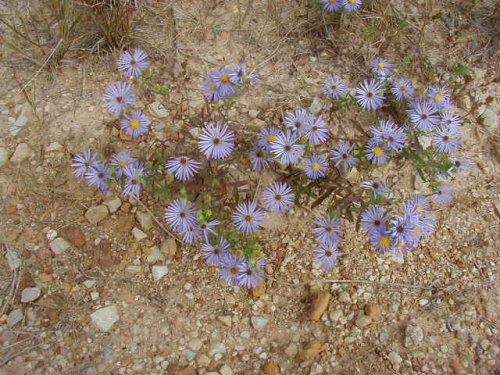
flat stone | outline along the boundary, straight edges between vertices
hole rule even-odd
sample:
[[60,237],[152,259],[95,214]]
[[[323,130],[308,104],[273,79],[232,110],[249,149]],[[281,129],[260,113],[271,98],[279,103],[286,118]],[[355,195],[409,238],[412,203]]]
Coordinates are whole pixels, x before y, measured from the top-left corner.
[[204,354],[201,354],[197,359],[197,364],[201,367],[207,367],[210,365],[211,361],[209,357]]
[[227,315],[225,316],[219,316],[218,319],[220,321],[225,325],[228,327],[231,327],[232,325],[232,320],[231,316],[227,316]]
[[142,267],[139,265],[130,265],[125,268],[125,272],[133,274],[140,273],[142,272]]
[[339,309],[337,309],[330,313],[329,314],[329,318],[332,323],[334,323],[338,321],[343,315],[343,311]]
[[57,142],[52,142],[45,148],[45,152],[49,153],[52,152],[63,152],[64,150],[63,146]]
[[95,285],[97,281],[94,279],[88,279],[84,281],[83,284],[86,288],[90,289],[91,288]]
[[355,324],[358,328],[362,328],[366,327],[371,324],[372,320],[369,316],[365,315],[363,314],[365,313],[360,313],[357,318],[355,322]]
[[254,329],[259,330],[263,330],[267,325],[269,321],[269,319],[265,317],[251,317],[251,323]]
[[175,256],[177,249],[177,245],[176,240],[172,238],[169,238],[162,242],[162,243],[160,248],[162,253],[166,255],[167,257],[171,257]]
[[410,324],[406,327],[405,331],[405,335],[404,346],[407,348],[415,346],[419,346],[420,344],[423,340],[424,336],[422,327],[421,327],[417,325]]
[[27,143],[21,143],[19,144],[18,144],[15,150],[13,155],[11,156],[10,161],[15,164],[19,164],[30,159],[34,154],[34,152],[31,148]]
[[315,97],[309,108],[309,111],[314,114],[317,115],[322,109],[322,104],[319,98]]
[[382,309],[376,304],[372,303],[368,303],[365,307],[364,310],[365,314],[375,321],[378,321],[382,319]]
[[341,292],[338,297],[338,301],[341,302],[346,303],[350,303],[351,301],[350,294],[344,291],[345,292]]
[[225,345],[221,342],[217,341],[213,342],[212,342],[210,346],[208,351],[208,355],[209,357],[213,357],[217,354],[224,354],[226,353],[226,349]]
[[135,226],[132,230],[132,234],[137,242],[139,242],[147,238],[148,237],[146,233],[143,232],[143,231],[136,227]]
[[12,327],[23,320],[24,315],[21,309],[15,309],[10,312],[7,318],[7,325],[10,327]]
[[270,361],[271,362],[267,362],[263,367],[263,371],[265,375],[278,375],[280,370],[279,369],[278,365],[274,362]]
[[389,360],[395,365],[397,365],[401,364],[403,360],[400,355],[396,352],[390,352],[388,355]]
[[121,199],[117,197],[116,198],[105,201],[104,202],[110,213],[115,213],[121,207],[122,203]]
[[93,224],[97,224],[108,216],[108,208],[104,205],[97,205],[99,206],[94,206],[89,208],[85,214],[85,216],[90,223]]
[[226,364],[224,364],[219,370],[219,374],[222,375],[233,375],[233,371],[231,367],[230,367]]
[[9,268],[13,271],[20,267],[22,262],[21,263],[21,258],[17,252],[18,251],[16,251],[12,249],[8,249],[6,253],[6,257]]
[[316,340],[311,340],[307,345],[303,351],[299,354],[300,359],[304,361],[309,360],[315,357],[322,351],[324,347],[324,343],[322,341]]
[[108,306],[100,309],[91,314],[91,318],[94,324],[103,332],[108,332],[111,328],[119,319],[118,311],[115,305],[111,305],[113,306]]
[[188,348],[195,352],[197,352],[202,348],[203,344],[203,342],[198,338],[192,338],[188,343]]
[[137,211],[136,214],[136,219],[139,224],[144,231],[149,231],[153,226],[153,220],[152,216],[148,213],[147,212]]
[[151,251],[147,257],[147,260],[148,264],[152,264],[156,263],[160,261],[164,261],[165,260],[165,256],[163,254],[159,249],[157,246],[154,246],[150,249]]
[[53,252],[57,255],[61,254],[71,247],[71,244],[61,237],[59,237],[50,242],[50,247]]
[[286,349],[285,350],[285,354],[290,358],[294,358],[298,353],[298,346],[294,343],[290,343]]
[[0,147],[0,167],[1,167],[6,164],[9,159],[9,152],[6,148],[2,147]]
[[498,112],[493,109],[489,108],[487,108],[484,112],[482,116],[483,118],[483,124],[486,126],[494,128],[498,127],[498,119],[499,115]]
[[79,249],[80,249],[85,245],[86,241],[86,239],[84,234],[80,226],[75,225],[73,226],[67,227],[63,232],[66,239],[74,246]]
[[40,288],[36,287],[30,287],[28,288],[23,289],[21,296],[21,302],[23,303],[27,303],[32,302],[39,298],[41,294]]
[[161,280],[168,272],[168,267],[164,265],[154,265],[152,268],[152,276],[154,281],[157,282]]
[[315,297],[312,304],[309,314],[310,319],[313,320],[319,320],[323,314],[326,310],[328,306],[329,301],[331,297],[330,293],[326,292],[319,292]]

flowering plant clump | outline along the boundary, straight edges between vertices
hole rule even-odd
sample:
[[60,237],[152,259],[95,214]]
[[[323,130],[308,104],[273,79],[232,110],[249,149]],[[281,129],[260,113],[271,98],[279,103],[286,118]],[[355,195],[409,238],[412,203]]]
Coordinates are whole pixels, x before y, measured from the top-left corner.
[[[285,113],[280,124],[272,124],[253,134],[233,124],[214,110],[218,102],[232,100],[244,89],[256,84],[256,74],[247,72],[244,64],[212,71],[201,84],[207,110],[202,129],[189,129],[190,139],[184,139],[175,146],[176,154],[164,159],[160,145],[157,159],[145,162],[133,157],[128,151],[117,152],[107,161],[87,148],[73,158],[74,174],[105,194],[113,181],[122,186],[122,196],[140,200],[145,185],[154,191],[168,191],[164,221],[183,243],[201,243],[201,256],[209,266],[219,267],[220,275],[227,283],[252,288],[264,279],[265,255],[260,247],[266,215],[286,215],[294,205],[311,207],[316,217],[311,223],[312,234],[318,244],[311,251],[322,268],[329,272],[335,267],[341,255],[340,246],[349,221],[355,222],[374,249],[405,254],[416,246],[421,239],[432,234],[435,224],[433,208],[451,203],[453,191],[450,178],[463,173],[471,163],[451,156],[461,145],[462,119],[453,112],[451,95],[445,87],[437,85],[423,91],[405,77],[400,76],[387,59],[377,58],[371,62],[371,75],[352,89],[338,76],[331,76],[323,83],[323,93],[333,112],[347,105],[351,111],[367,112],[370,121],[352,128],[353,137],[341,136],[332,131],[327,114],[314,114],[302,108],[292,109]],[[106,109],[118,117],[120,129],[133,139],[147,137],[151,121],[142,111],[134,107],[136,100],[133,88],[149,66],[147,53],[137,49],[133,53],[125,52],[119,59],[118,70],[132,77],[131,83],[121,81],[111,84],[104,97]],[[404,174],[418,175],[428,189],[427,193],[415,194],[404,190],[394,182],[404,167]],[[262,188],[258,181],[263,172],[274,177],[274,181]]]
[[361,8],[362,4],[362,0],[312,0],[313,6],[320,7],[324,10],[332,13],[342,11],[348,12],[353,12],[357,11]]

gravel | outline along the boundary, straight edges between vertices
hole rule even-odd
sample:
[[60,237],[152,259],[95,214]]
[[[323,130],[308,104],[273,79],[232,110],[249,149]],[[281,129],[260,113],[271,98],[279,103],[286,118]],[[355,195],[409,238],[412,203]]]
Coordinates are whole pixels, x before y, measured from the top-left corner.
[[100,309],[91,314],[91,318],[93,323],[103,332],[108,332],[111,328],[119,319],[118,311],[116,306],[112,305],[113,306],[108,306]]
[[266,317],[251,317],[251,323],[254,329],[259,330],[263,330],[267,325],[269,321],[270,320]]
[[51,242],[50,245],[51,250],[57,255],[61,254],[71,247],[71,244],[61,237],[58,237]]
[[90,223],[93,224],[97,224],[108,216],[108,208],[104,205],[97,205],[99,206],[95,206],[91,207],[86,211],[85,216]]
[[164,265],[154,265],[152,268],[152,276],[154,281],[157,282],[161,280],[168,272],[168,267]]
[[39,298],[41,294],[41,290],[37,287],[31,287],[23,289],[21,296],[21,302],[23,303],[27,303],[32,302],[38,299]]

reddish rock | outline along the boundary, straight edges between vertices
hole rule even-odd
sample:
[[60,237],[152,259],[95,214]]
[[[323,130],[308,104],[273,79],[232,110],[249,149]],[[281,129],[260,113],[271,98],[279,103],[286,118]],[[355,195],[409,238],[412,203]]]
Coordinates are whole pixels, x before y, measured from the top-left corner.
[[85,245],[86,241],[85,235],[84,234],[82,230],[79,226],[70,226],[64,230],[64,237],[75,247],[79,249],[80,249]]

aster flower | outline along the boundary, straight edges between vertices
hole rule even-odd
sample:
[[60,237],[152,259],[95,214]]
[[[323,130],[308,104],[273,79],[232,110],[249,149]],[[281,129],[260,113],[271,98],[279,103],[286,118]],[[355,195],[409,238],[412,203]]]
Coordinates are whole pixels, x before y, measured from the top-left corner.
[[212,77],[213,80],[216,84],[217,89],[219,97],[223,98],[236,92],[236,90],[233,85],[231,81],[231,75],[233,72],[228,69],[224,68],[217,71],[215,71]]
[[243,286],[249,289],[254,288],[258,285],[260,281],[264,280],[264,277],[258,268],[250,266],[248,263],[245,262],[238,265],[238,274],[237,278],[238,282],[238,285]]
[[432,196],[432,200],[439,205],[444,206],[448,205],[453,199],[453,185],[449,184],[444,184],[438,188]]
[[360,224],[362,229],[366,232],[370,234],[372,232],[380,232],[384,231],[388,217],[383,206],[377,205],[370,205],[367,209],[362,212],[361,217]]
[[234,65],[232,70],[229,74],[230,77],[230,81],[234,84],[238,86],[241,86],[245,84],[250,84],[248,85],[254,86],[256,75],[253,73],[247,73],[246,66],[247,65],[241,64],[237,64],[235,65]]
[[449,127],[452,128],[460,129],[462,125],[462,120],[459,115],[448,113],[450,112],[447,112],[441,116],[440,122],[441,124]]
[[438,113],[438,109],[432,102],[420,99],[414,99],[410,104],[410,108],[407,112],[412,123],[418,128],[422,130],[427,131],[433,130],[440,120]]
[[300,138],[299,133],[288,130],[284,132],[280,132],[276,137],[276,141],[272,142],[270,148],[272,153],[274,157],[278,158],[281,162],[287,165],[292,165],[298,163],[303,154],[305,149],[305,145],[301,144],[297,144]]
[[225,159],[231,154],[235,146],[234,142],[236,138],[234,132],[229,129],[227,125],[217,121],[216,125],[210,124],[206,126],[199,138],[199,150],[209,159]]
[[344,5],[344,9],[348,12],[358,11],[362,4],[362,1],[360,0],[344,0],[343,7]]
[[366,158],[376,165],[381,165],[390,159],[389,158],[388,151],[390,151],[388,147],[384,145],[384,143],[378,139],[374,138],[370,138],[368,142],[365,149],[365,154]]
[[407,138],[407,135],[404,129],[399,127],[393,122],[389,120],[379,120],[379,127],[371,126],[370,130],[373,135],[372,139],[376,139],[386,146],[388,150],[392,151],[399,152],[404,148]]
[[100,162],[95,162],[88,170],[85,174],[85,178],[89,186],[93,186],[99,189],[104,195],[108,190],[107,184],[112,178],[109,172],[108,173],[108,168],[107,164]]
[[236,208],[232,215],[232,220],[238,230],[248,235],[260,229],[260,224],[264,218],[265,214],[263,210],[259,208],[255,202],[251,201],[247,201],[239,204]]
[[186,156],[182,156],[169,160],[165,165],[169,174],[174,174],[177,179],[182,181],[186,181],[192,178],[196,174],[198,173],[201,163],[190,158]]
[[373,60],[370,65],[373,73],[383,78],[389,73],[392,66],[392,64],[386,59],[379,57]]
[[70,165],[75,168],[74,173],[76,177],[80,178],[84,178],[87,172],[89,172],[91,168],[96,166],[97,160],[96,162],[97,153],[93,153],[90,149],[84,147],[82,154],[76,154],[73,158],[73,163]]
[[315,258],[319,260],[322,268],[327,271],[331,271],[335,266],[339,257],[341,256],[341,253],[338,251],[336,243],[328,243],[317,247],[313,247],[313,251],[315,255]]
[[302,109],[298,109],[294,112],[288,112],[285,114],[284,125],[289,129],[296,132],[301,135],[305,134],[311,129],[313,120],[312,115],[306,111]]
[[204,98],[208,101],[217,101],[222,99],[219,92],[216,81],[215,80],[215,72],[211,72],[205,79],[201,86],[200,86],[203,91]]
[[222,223],[218,220],[211,220],[211,221],[199,223],[199,227],[201,230],[206,242],[209,243],[209,236],[212,235],[217,236],[217,233],[213,228]]
[[188,228],[184,230],[178,232],[181,237],[182,241],[182,242],[190,244],[199,241],[201,238],[202,233],[199,227],[195,225],[195,227]]
[[116,176],[117,178],[121,178],[124,174],[126,168],[135,164],[137,160],[133,157],[132,156],[129,151],[123,151],[113,155],[112,158],[111,165],[116,168]]
[[331,158],[335,163],[335,168],[343,168],[347,173],[350,169],[358,164],[358,160],[353,156],[351,154],[353,150],[354,146],[348,141],[339,141],[336,146],[331,152]]
[[137,167],[133,165],[128,165],[124,170],[125,182],[125,186],[122,192],[123,197],[128,197],[130,196],[134,198],[139,199],[141,192],[142,188],[141,183],[144,177],[144,172],[143,168]]
[[438,108],[442,110],[446,110],[450,106],[451,98],[449,93],[447,89],[443,86],[433,86],[428,89],[427,96],[430,101]]
[[462,142],[460,141],[461,134],[458,128],[451,127],[447,126],[442,126],[437,128],[433,137],[431,141],[432,145],[441,153],[451,153],[456,151],[460,146]]
[[413,84],[410,80],[404,79],[399,79],[392,83],[391,91],[396,98],[396,100],[401,101],[405,99],[408,99],[412,97],[415,91]]
[[334,12],[340,10],[343,6],[343,0],[320,0],[323,5],[323,9],[329,12]]
[[383,230],[385,231],[372,231],[368,233],[369,239],[370,244],[378,250],[382,252],[388,251],[393,249],[394,245],[393,240],[389,231]]
[[127,76],[139,77],[142,73],[142,71],[150,66],[150,62],[145,60],[150,56],[142,50],[136,47],[132,53],[128,51],[124,51],[121,55],[118,60],[118,70],[122,72]]
[[132,89],[131,85],[127,83],[119,81],[112,84],[108,87],[105,94],[103,98],[107,101],[105,105],[105,109],[114,114],[118,116],[122,114],[127,108],[135,103],[135,96]]
[[328,216],[328,217],[312,221],[315,226],[312,231],[315,236],[316,240],[322,245],[327,246],[330,244],[337,244],[340,240],[340,235],[342,232],[341,223],[341,219],[334,216]]
[[230,244],[224,238],[220,238],[218,244],[214,245],[207,243],[203,244],[201,249],[202,253],[201,257],[204,259],[208,266],[220,266],[224,265],[224,258],[229,252]]
[[256,145],[254,150],[249,151],[248,153],[251,159],[252,169],[255,171],[262,171],[268,168],[270,163],[269,164],[269,160],[266,159],[266,153],[263,147]]
[[416,222],[415,218],[410,216],[406,213],[405,215],[398,215],[393,218],[389,231],[394,244],[396,245],[395,249],[402,251],[405,253],[415,245],[418,241],[418,236],[415,230]]
[[264,207],[268,210],[274,212],[282,213],[286,213],[294,203],[294,194],[291,188],[285,183],[278,182],[274,182],[262,191],[261,195]]
[[193,203],[190,202],[185,199],[181,198],[175,200],[168,205],[165,211],[165,215],[164,217],[167,224],[173,229],[178,232],[188,231],[193,229],[197,226],[196,211]]
[[356,89],[356,93],[355,97],[356,99],[363,109],[370,110],[375,110],[381,107],[385,99],[385,96],[383,96],[385,89],[383,83],[377,80],[374,79],[370,80],[366,80]]
[[322,116],[318,116],[314,121],[311,126],[310,130],[306,134],[308,140],[313,144],[317,145],[325,143],[329,137],[329,132],[327,128],[326,129],[326,124]]
[[238,285],[238,278],[239,272],[238,267],[242,266],[246,263],[244,258],[236,256],[230,253],[224,255],[221,261],[221,268],[219,272],[220,276],[222,277],[224,281],[230,285]]
[[264,148],[266,152],[270,152],[270,150],[271,144],[277,140],[277,136],[282,132],[276,127],[273,127],[269,128],[262,128],[259,135],[258,140],[258,144]]
[[468,169],[472,167],[473,163],[471,161],[463,159],[451,158],[451,162],[453,163],[453,166],[451,167],[449,172],[457,175],[461,175],[468,171]]
[[376,195],[377,196],[384,196],[385,194],[386,193],[390,191],[390,189],[384,186],[382,182],[379,180],[370,180],[368,181],[363,181],[360,186],[365,189],[373,191]]
[[430,206],[426,198],[423,196],[418,195],[418,196],[413,197],[408,201],[415,206],[416,214],[421,216],[425,216],[428,212],[430,208]]
[[347,89],[347,87],[341,78],[335,75],[329,78],[325,81],[323,85],[323,89],[325,94],[333,99],[337,100],[341,98],[346,93]]
[[135,110],[129,114],[125,115],[123,119],[121,119],[120,124],[121,129],[130,137],[135,138],[146,134],[149,132],[149,128],[150,120],[143,112],[139,110]]
[[322,156],[317,154],[313,154],[306,160],[305,165],[305,173],[307,177],[314,180],[325,176],[326,172],[328,168],[328,164]]

